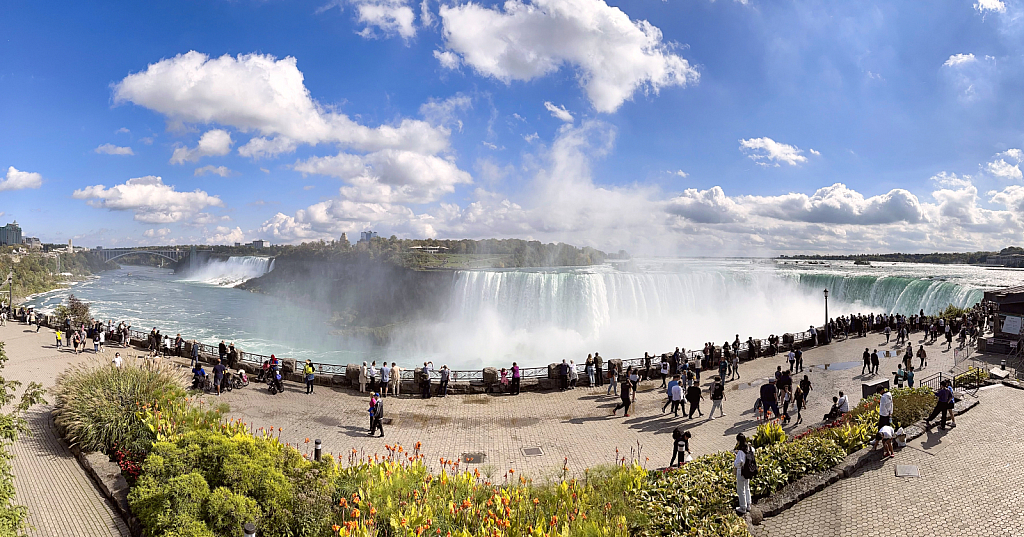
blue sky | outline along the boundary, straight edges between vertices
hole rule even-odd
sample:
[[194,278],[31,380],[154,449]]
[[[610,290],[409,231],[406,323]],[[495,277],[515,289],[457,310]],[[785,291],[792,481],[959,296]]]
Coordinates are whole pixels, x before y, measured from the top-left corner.
[[14,1],[0,7],[5,29],[0,56],[0,221],[18,220],[26,235],[87,245],[227,243],[257,239],[291,243],[374,230],[386,236],[449,238],[521,237],[648,254],[722,255],[815,252],[975,250],[1024,243],[1024,192],[1020,163],[1024,159],[1022,5],[1015,1],[838,2],[537,0],[499,4],[401,0],[48,3]]

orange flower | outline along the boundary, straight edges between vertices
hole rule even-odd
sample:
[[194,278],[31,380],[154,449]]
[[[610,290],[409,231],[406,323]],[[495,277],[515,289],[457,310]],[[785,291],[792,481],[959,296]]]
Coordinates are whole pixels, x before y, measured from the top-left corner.
[[371,507],[369,513],[369,514],[371,517],[376,515],[377,514],[377,510],[373,507]]
[[310,438],[306,437],[304,443],[308,443],[310,442]]
[[342,507],[346,507],[347,503],[347,499],[345,498],[341,498],[339,502],[339,505]]
[[353,518],[358,518],[360,517],[360,513],[357,507],[355,510],[354,508],[350,514],[350,516]]
[[538,505],[539,504],[539,500],[538,498],[534,498],[533,501],[534,505]]
[[336,524],[335,524],[333,525],[332,526],[332,530],[336,533],[340,530],[340,526]]

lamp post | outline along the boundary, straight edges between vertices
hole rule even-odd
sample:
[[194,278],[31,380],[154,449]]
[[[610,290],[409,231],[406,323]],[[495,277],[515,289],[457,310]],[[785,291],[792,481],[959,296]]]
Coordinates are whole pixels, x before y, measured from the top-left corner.
[[827,288],[824,290],[825,308],[825,322],[824,327],[825,337],[825,341],[828,342],[830,341],[829,319],[828,314],[828,300],[829,292]]

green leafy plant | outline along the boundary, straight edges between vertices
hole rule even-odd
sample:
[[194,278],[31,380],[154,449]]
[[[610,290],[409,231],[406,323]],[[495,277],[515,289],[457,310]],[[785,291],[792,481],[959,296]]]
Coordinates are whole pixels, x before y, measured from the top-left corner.
[[66,321],[70,320],[73,326],[78,326],[91,323],[90,309],[90,305],[80,300],[72,294],[68,296],[67,304],[61,304],[55,309],[54,314],[58,323],[62,324]]
[[776,420],[758,426],[756,432],[751,440],[752,444],[757,448],[759,448],[785,442],[787,437],[780,423]]

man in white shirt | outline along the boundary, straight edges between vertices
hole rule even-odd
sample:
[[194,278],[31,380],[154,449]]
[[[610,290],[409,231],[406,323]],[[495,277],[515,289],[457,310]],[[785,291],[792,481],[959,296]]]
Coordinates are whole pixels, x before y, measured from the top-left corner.
[[388,367],[386,362],[384,362],[380,370],[381,376],[381,386],[380,393],[382,398],[386,397],[388,391],[391,386],[390,377],[391,379],[391,369]]
[[121,368],[122,364],[122,359],[120,353],[115,353],[115,355],[112,361],[113,366],[117,368]]
[[840,391],[839,394],[839,398],[836,405],[840,413],[843,414],[850,412],[850,405],[849,400],[847,396],[845,396],[844,392]]
[[893,400],[892,395],[884,386],[882,389],[882,393],[879,404],[879,412],[880,416],[878,426],[880,427],[891,425],[891,418],[893,410]]
[[[672,410],[675,416],[678,417],[678,410],[680,402],[682,399],[682,386],[677,382],[671,386],[670,393],[672,406]],[[678,374],[676,377],[678,378]]]

